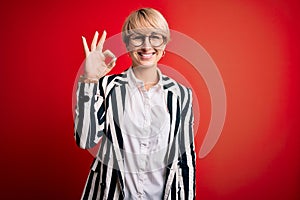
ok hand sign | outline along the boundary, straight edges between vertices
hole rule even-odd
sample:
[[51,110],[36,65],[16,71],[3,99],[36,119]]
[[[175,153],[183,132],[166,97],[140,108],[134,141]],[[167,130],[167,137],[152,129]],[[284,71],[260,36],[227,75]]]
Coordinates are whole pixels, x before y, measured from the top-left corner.
[[[115,66],[116,62],[116,58],[114,54],[109,50],[104,50],[106,51],[102,52],[104,43],[106,38],[106,31],[104,31],[98,43],[97,45],[97,43],[99,34],[96,30],[96,32],[92,41],[91,46],[91,50],[89,50],[86,39],[82,35],[82,40],[85,53],[86,57],[85,61],[84,74],[84,78],[90,80],[94,81],[98,81],[98,79],[105,75]],[[106,64],[105,60],[107,57],[111,57],[111,61],[107,64]]]

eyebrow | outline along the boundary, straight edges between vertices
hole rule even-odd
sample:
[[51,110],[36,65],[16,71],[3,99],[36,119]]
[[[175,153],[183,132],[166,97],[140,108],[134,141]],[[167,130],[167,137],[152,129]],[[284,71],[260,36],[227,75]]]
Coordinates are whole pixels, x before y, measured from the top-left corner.
[[[148,35],[149,34],[145,35],[147,34],[138,33],[134,32],[136,33],[132,33],[131,35],[137,34],[135,35],[141,35],[145,36],[146,35],[147,37]],[[163,34],[156,32],[151,32],[149,35],[151,35],[158,34],[163,35]]]

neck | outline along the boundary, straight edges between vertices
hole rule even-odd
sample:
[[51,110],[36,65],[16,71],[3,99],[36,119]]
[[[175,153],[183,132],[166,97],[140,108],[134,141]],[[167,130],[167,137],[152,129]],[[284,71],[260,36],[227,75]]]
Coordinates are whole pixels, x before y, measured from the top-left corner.
[[157,83],[159,78],[157,71],[157,66],[149,67],[137,66],[132,68],[135,75],[138,79],[143,81],[146,88],[150,88],[151,87]]

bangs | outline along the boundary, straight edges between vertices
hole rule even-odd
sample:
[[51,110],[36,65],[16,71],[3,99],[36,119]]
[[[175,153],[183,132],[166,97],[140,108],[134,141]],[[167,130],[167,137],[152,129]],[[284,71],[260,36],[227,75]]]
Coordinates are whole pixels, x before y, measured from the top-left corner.
[[137,13],[134,17],[133,15],[131,19],[128,23],[127,31],[134,30],[140,30],[138,29],[144,30],[148,29],[153,30],[157,29],[161,31],[165,28],[163,26],[162,28],[161,22],[160,22],[155,18],[153,16],[149,16],[147,13],[143,12],[137,12]]
[[164,17],[157,11],[153,9],[149,8],[145,8],[134,12],[127,18],[123,26],[122,31],[122,37],[124,42],[126,43],[127,41],[128,36],[134,33],[146,34],[150,32],[161,33],[169,42],[170,34],[168,26],[168,25]]

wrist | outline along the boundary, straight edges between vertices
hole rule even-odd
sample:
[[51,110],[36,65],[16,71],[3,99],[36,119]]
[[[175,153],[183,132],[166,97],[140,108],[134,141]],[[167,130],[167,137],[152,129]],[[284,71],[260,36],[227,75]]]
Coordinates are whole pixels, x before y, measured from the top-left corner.
[[79,82],[86,83],[98,83],[99,78],[97,77],[90,77],[85,75],[81,75],[79,78]]

